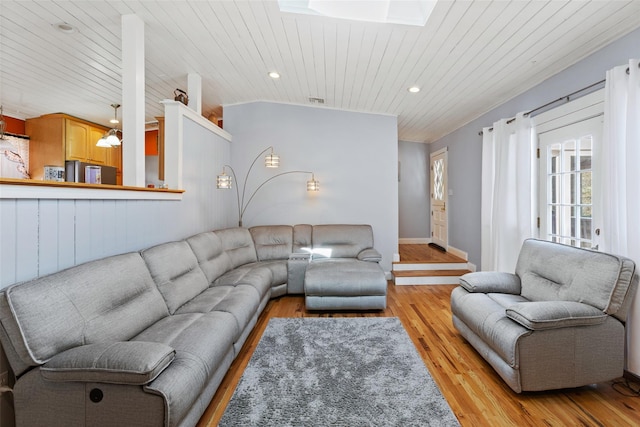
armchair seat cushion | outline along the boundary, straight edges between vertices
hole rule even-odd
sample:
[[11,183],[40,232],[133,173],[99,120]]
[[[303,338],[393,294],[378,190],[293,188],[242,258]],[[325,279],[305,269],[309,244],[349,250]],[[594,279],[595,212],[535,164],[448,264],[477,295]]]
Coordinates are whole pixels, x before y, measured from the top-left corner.
[[175,350],[171,347],[162,343],[144,342],[116,342],[85,345],[70,349],[58,354],[40,368],[44,378],[51,381],[68,381],[95,382],[121,384],[144,385],[154,380],[173,360],[175,356]]
[[607,315],[600,310],[592,306],[578,302],[568,301],[536,301],[519,303],[507,308],[506,313],[507,316],[521,325],[531,330],[541,330],[580,326],[587,326],[600,324],[606,321]]

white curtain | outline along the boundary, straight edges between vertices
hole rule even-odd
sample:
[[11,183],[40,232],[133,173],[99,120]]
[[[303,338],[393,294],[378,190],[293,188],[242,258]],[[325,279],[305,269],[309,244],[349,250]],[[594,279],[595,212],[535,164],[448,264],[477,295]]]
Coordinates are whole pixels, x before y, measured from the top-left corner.
[[[603,181],[602,198],[602,247],[604,251],[626,256],[634,260],[640,269],[640,77],[639,60],[633,59],[628,64],[610,69],[606,75],[602,158],[601,163]],[[640,297],[636,296],[627,322],[628,343],[628,370],[640,376]]]
[[523,240],[536,235],[536,195],[535,136],[532,120],[519,113],[511,123],[504,119],[494,123],[492,132],[488,127],[483,130],[481,215],[481,271],[493,271],[514,272],[518,256]]

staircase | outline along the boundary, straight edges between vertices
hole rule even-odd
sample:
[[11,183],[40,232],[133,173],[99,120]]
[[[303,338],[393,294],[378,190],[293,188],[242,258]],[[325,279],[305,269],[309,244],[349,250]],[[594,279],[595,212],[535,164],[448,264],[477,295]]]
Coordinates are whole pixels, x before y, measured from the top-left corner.
[[392,269],[395,285],[433,285],[458,284],[459,277],[469,272],[467,261],[457,256],[447,253],[443,253],[424,244],[400,244],[400,261],[393,263]]

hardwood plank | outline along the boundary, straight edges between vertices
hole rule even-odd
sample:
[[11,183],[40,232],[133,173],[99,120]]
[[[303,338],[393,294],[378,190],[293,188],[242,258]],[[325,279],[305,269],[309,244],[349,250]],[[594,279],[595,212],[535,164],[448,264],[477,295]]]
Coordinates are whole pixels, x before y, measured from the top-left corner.
[[573,389],[544,392],[516,394],[507,386],[492,368],[458,333],[452,325],[449,300],[453,285],[417,286],[395,286],[390,283],[388,287],[388,307],[385,311],[348,313],[306,312],[303,296],[285,296],[269,302],[244,346],[228,372],[197,427],[217,426],[239,380],[265,329],[269,319],[277,317],[383,317],[396,316],[400,319],[429,370],[463,427],[492,426],[574,426],[629,426],[638,424],[640,409],[640,399],[623,395],[615,391],[610,382]]
[[440,263],[466,263],[467,261],[448,252],[442,252],[431,247],[426,244],[400,244],[399,247],[400,263],[415,263],[419,262]]

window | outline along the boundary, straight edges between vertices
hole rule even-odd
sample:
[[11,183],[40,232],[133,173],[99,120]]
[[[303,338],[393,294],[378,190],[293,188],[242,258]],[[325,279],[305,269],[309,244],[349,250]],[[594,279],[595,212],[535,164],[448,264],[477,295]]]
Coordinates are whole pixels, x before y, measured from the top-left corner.
[[597,229],[593,218],[599,211],[597,204],[597,187],[594,180],[597,176],[597,153],[599,152],[602,133],[602,90],[539,116],[536,120],[539,139],[539,198],[540,238],[547,240],[584,248],[597,248]]

